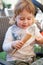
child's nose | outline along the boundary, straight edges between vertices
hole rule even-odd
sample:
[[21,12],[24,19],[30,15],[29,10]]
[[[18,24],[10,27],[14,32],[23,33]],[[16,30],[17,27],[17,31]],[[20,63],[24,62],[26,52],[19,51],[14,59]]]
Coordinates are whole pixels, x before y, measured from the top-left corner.
[[27,23],[27,19],[25,19],[24,23]]

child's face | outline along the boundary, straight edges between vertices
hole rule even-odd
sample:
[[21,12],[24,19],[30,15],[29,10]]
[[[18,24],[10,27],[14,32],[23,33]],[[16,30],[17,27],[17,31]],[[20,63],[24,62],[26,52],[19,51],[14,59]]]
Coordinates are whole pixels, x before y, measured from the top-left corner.
[[27,28],[29,26],[33,23],[33,18],[34,18],[32,14],[32,13],[27,12],[25,9],[17,16],[16,16],[15,20],[17,21],[17,25],[22,28]]

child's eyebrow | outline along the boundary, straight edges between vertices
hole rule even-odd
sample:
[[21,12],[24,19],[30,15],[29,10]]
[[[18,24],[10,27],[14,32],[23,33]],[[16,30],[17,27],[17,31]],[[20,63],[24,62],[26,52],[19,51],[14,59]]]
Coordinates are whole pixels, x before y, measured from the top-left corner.
[[19,18],[26,18],[23,16],[19,16]]
[[20,18],[26,18],[22,16],[21,16]]
[[[25,18],[25,16],[18,16],[21,18]],[[27,16],[27,18],[31,18],[33,16]]]

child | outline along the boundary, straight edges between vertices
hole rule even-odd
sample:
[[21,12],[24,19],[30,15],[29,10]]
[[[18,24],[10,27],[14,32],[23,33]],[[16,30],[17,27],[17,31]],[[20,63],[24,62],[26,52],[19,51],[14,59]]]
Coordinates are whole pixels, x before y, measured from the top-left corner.
[[[31,1],[29,0],[20,0],[15,7],[14,12],[14,17],[13,18],[15,22],[15,23],[16,24],[12,23],[15,24],[8,28],[8,29],[6,33],[6,34],[3,45],[3,50],[7,52],[7,61],[12,61],[19,60],[28,61],[29,59],[30,58],[31,58],[35,56],[34,49],[33,51],[34,40],[33,40],[31,44],[30,45],[29,43],[30,42],[26,42],[25,44],[20,40],[25,36],[26,32],[26,29],[32,25],[33,23],[34,25],[35,19],[34,21],[35,8]],[[34,32],[36,30],[38,32],[39,36],[41,36],[40,38],[42,38],[41,34],[40,34],[39,30],[35,24],[35,28]],[[16,48],[17,50],[12,56],[12,53]],[[32,36],[30,40],[34,39],[35,38]],[[36,38],[37,42],[39,42],[38,38]],[[29,45],[24,45],[28,43],[29,44]],[[31,31],[31,33],[32,33],[32,32]],[[35,34],[34,33],[34,35],[35,35]]]

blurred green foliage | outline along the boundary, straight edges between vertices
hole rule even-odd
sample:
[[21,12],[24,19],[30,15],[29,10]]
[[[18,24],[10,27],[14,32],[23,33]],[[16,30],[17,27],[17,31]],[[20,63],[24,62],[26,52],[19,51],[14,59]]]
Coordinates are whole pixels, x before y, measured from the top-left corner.
[[6,8],[10,8],[11,6],[11,4],[9,2],[8,4],[6,0],[6,3],[2,0],[3,8],[3,9]]
[[42,47],[37,44],[35,44],[34,47],[34,52],[37,53],[43,53],[43,47]]

